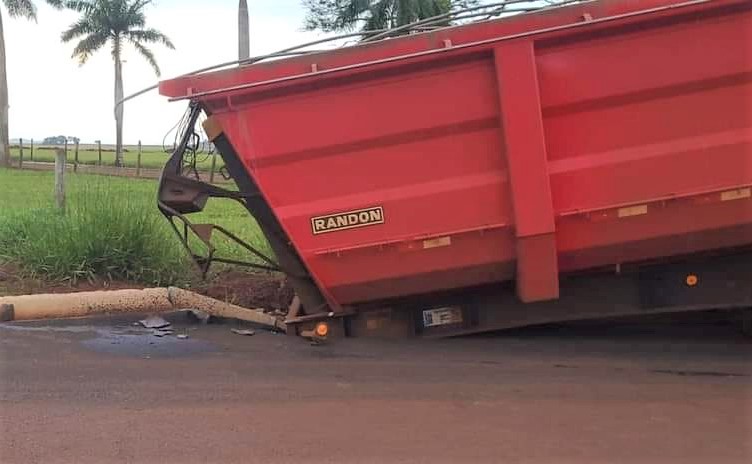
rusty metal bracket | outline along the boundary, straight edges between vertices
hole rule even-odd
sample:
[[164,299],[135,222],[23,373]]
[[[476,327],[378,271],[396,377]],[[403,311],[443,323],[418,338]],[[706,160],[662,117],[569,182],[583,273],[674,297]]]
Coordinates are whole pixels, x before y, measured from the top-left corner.
[[[172,209],[160,202],[160,209],[165,216],[186,250],[197,265],[205,277],[213,263],[223,263],[277,272],[284,272],[276,262],[225,228],[214,224],[194,224],[188,220],[186,216]],[[220,257],[216,256],[217,248],[212,244],[211,239],[215,232],[219,233],[258,258],[266,264],[260,264],[248,261],[243,261]],[[206,249],[206,254],[202,255],[193,248],[190,243],[191,234],[202,243]],[[179,221],[180,225],[175,222]]]

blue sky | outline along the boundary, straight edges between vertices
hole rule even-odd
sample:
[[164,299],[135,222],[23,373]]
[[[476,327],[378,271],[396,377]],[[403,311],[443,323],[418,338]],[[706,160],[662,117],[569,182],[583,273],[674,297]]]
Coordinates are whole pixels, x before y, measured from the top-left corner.
[[[75,13],[54,11],[38,0],[39,18],[37,23],[7,17],[7,12],[3,10],[7,52],[11,112],[10,121],[10,138],[40,139],[52,135],[68,135],[80,137],[87,144],[99,139],[106,143],[114,142],[113,95],[113,64],[108,50],[102,50],[81,67],[70,57],[74,44],[60,44],[60,33],[77,18]],[[154,50],[166,78],[237,57],[237,0],[158,0],[147,10],[148,26],[155,27],[166,33],[177,46],[174,52],[155,45]],[[300,0],[249,0],[252,54],[266,53],[320,37],[320,33],[301,31],[305,13]],[[141,140],[147,144],[160,143],[165,133],[173,126],[185,109],[185,102],[170,103],[154,92],[128,103],[125,109],[125,142],[131,144]],[[124,79],[126,95],[158,82],[156,76],[140,56],[129,49],[125,54]]]

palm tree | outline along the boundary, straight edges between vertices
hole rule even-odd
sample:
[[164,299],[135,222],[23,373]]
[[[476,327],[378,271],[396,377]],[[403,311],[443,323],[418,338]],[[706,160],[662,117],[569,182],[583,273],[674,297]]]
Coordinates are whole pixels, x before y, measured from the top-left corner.
[[[9,127],[9,108],[7,78],[5,47],[5,43],[2,18],[2,14],[0,12],[0,165],[8,166],[10,162]],[[28,19],[36,20],[36,9],[34,3],[30,0],[1,0],[7,9],[10,17],[20,17]],[[47,0],[46,2],[54,7],[61,8],[63,0]]]
[[249,14],[246,0],[239,0],[238,15],[238,46],[239,60],[246,60],[250,57],[250,53],[249,46],[250,48]]
[[[82,14],[80,19],[69,27],[62,35],[62,41],[66,43],[76,39],[80,39],[71,56],[78,59],[80,65],[85,64],[92,54],[109,43],[115,66],[115,104],[123,99],[122,67],[122,55],[124,47],[129,43],[151,65],[157,76],[161,74],[160,69],[153,53],[145,44],[157,43],[174,50],[174,46],[168,37],[156,29],[146,27],[145,8],[152,0],[81,0],[77,1],[66,1],[64,5]],[[115,107],[116,133],[116,165],[122,166],[123,156],[122,150],[123,138],[123,108],[122,104]]]
[[478,0],[308,0],[304,0],[304,5],[308,11],[305,26],[308,30],[322,30],[326,32],[339,31],[347,31],[355,29],[358,24],[362,24],[362,30],[374,30],[398,27],[423,19],[449,12],[453,8],[459,8],[476,4]]

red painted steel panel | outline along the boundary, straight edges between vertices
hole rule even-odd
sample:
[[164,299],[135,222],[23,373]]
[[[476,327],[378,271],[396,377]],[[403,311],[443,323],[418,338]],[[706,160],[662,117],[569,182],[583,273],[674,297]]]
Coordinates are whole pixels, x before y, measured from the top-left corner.
[[[752,99],[752,1],[718,0],[681,3],[667,0],[597,1],[593,2],[294,59],[162,82],[161,93],[175,97],[198,92],[215,92],[197,98],[216,115],[321,288],[332,302],[345,304],[517,279],[535,296],[551,293],[556,274],[752,244]],[[382,223],[313,234],[311,218],[379,206],[384,209]],[[504,70],[505,59],[520,65],[520,80]],[[444,39],[451,39],[452,48],[443,49]],[[310,73],[312,62],[323,72]]]

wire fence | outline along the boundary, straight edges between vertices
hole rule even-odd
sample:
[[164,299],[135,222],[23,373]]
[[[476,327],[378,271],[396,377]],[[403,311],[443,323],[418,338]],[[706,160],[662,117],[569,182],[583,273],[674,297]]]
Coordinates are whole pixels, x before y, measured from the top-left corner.
[[[53,171],[57,150],[63,150],[66,161],[66,170],[74,172],[139,178],[158,179],[164,166],[171,154],[161,146],[137,144],[124,147],[122,163],[118,166],[116,162],[115,146],[105,145],[100,142],[92,144],[82,144],[78,142],[66,142],[62,144],[36,144],[33,139],[20,139],[11,146],[11,167],[21,169],[47,171]],[[221,182],[225,180],[223,159],[216,152],[203,154],[196,161],[196,169],[211,182]]]

